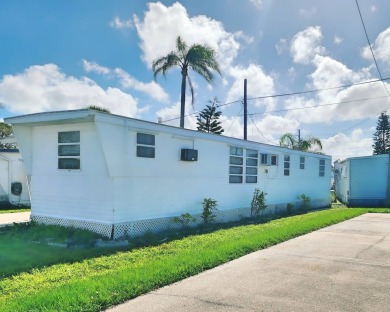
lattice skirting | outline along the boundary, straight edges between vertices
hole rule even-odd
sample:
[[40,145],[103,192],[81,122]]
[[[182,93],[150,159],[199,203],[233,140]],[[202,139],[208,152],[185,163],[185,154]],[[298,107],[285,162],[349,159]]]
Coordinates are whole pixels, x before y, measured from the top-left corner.
[[106,237],[111,237],[112,229],[112,224],[106,224],[89,221],[81,220],[77,220],[58,218],[33,215],[31,215],[31,220],[38,223],[42,224],[53,225],[57,225],[65,227],[72,227],[89,230],[89,231],[94,232]]
[[[134,221],[113,224],[106,224],[81,220],[74,220],[40,216],[32,215],[31,220],[39,223],[69,227],[74,227],[88,230],[102,235],[106,237],[117,239],[123,237],[134,237],[141,236],[148,232],[152,232],[155,233],[163,230],[172,229],[180,229],[181,225],[173,221],[173,217],[169,217]],[[239,209],[221,210],[216,212],[216,222],[221,223],[236,221],[250,216],[250,208],[237,208]],[[287,203],[283,204],[276,204],[268,205],[267,209],[263,213],[268,215],[272,214],[281,213],[286,211]],[[319,208],[329,206],[331,200],[315,200],[310,203],[313,208]],[[194,226],[201,224],[202,220],[200,214],[191,214],[197,220],[189,225]],[[294,203],[296,210],[299,206],[299,202]]]

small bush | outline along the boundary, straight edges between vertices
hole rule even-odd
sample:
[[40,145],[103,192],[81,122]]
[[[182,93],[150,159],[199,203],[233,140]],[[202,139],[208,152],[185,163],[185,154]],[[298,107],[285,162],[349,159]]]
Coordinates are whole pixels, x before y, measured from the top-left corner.
[[203,201],[202,206],[203,204],[203,208],[201,216],[204,225],[209,225],[207,224],[215,222],[215,220],[216,216],[215,216],[214,212],[218,210],[217,207],[217,201],[211,198],[205,198]]
[[190,223],[194,223],[196,220],[197,219],[188,213],[183,213],[185,214],[181,214],[181,216],[177,217],[175,217],[172,219],[174,223],[181,224],[179,225],[183,228],[187,228],[190,227]]
[[294,205],[292,203],[288,203],[286,209],[288,214],[291,215],[294,208]]
[[261,189],[256,188],[254,192],[251,204],[251,217],[253,218],[257,218],[263,210],[264,211],[267,207],[267,205],[265,203],[265,196],[268,194],[259,190]]
[[308,196],[304,194],[300,194],[302,195],[298,196],[298,199],[301,200],[301,207],[300,205],[301,210],[309,210],[311,207],[311,198]]

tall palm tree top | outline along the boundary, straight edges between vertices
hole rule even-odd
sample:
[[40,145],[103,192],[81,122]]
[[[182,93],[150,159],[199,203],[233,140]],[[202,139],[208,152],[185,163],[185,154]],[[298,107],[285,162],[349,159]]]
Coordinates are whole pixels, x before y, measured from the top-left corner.
[[[295,136],[291,133],[288,133],[284,134],[280,137],[279,142],[280,146],[303,151],[310,151],[317,152],[321,151],[323,147],[320,139],[311,136],[305,139],[297,140]],[[319,148],[313,150],[313,148],[317,146]]]
[[213,70],[217,72],[221,75],[219,65],[215,58],[215,51],[206,45],[194,44],[189,47],[187,45],[179,35],[176,40],[176,51],[172,51],[167,55],[159,58],[153,61],[152,68],[154,72],[154,77],[155,79],[160,72],[165,76],[167,71],[177,66],[181,67],[182,75],[187,75],[189,67],[190,68],[202,76],[208,83],[212,83],[214,79]]
[[171,52],[167,55],[159,58],[153,61],[152,68],[154,73],[154,77],[156,80],[157,75],[161,73],[165,77],[167,71],[173,68],[179,67],[181,70],[182,79],[181,86],[181,99],[180,126],[184,127],[185,100],[186,84],[188,82],[191,92],[192,104],[194,104],[194,91],[192,82],[188,74],[188,70],[191,69],[196,72],[205,79],[208,83],[212,83],[214,79],[213,71],[215,71],[221,75],[219,65],[215,57],[215,51],[206,45],[194,44],[188,47],[179,35],[176,40],[176,50]]

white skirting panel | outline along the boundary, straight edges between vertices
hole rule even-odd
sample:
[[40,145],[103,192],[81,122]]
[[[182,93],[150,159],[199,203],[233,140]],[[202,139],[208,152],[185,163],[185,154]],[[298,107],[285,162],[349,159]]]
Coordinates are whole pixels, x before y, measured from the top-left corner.
[[[53,225],[57,225],[67,227],[72,227],[84,229],[94,232],[106,237],[116,239],[124,237],[136,237],[141,236],[148,232],[156,233],[157,232],[170,229],[180,229],[181,225],[173,221],[173,217],[169,217],[134,221],[113,224],[106,224],[82,220],[74,220],[41,216],[32,215],[30,219],[38,223]],[[216,216],[215,221],[219,223],[223,223],[237,221],[243,218],[250,217],[250,208],[239,208],[237,209],[223,210],[214,212]],[[286,212],[287,204],[272,204],[274,205],[269,205],[263,214],[268,215]],[[311,202],[312,209],[325,207],[329,206],[330,200],[315,200]],[[192,216],[197,220],[188,225],[193,227],[202,223],[202,219],[200,214],[193,214]],[[299,202],[294,203],[295,209],[293,210],[299,209]]]

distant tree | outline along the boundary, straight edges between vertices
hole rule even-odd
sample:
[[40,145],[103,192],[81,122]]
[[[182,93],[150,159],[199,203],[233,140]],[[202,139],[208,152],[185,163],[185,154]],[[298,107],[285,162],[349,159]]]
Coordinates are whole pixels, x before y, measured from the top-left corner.
[[89,105],[91,106],[87,106],[86,109],[89,109],[98,111],[107,113],[111,113],[110,112],[108,109],[98,106],[94,105]]
[[[0,139],[2,139],[10,136],[13,135],[13,131],[11,126],[2,122],[0,122]],[[0,141],[0,148],[16,148],[16,145],[11,143],[1,143]]]
[[222,134],[224,131],[219,120],[222,113],[221,111],[217,111],[218,103],[220,103],[217,97],[212,100],[207,101],[212,105],[206,105],[206,108],[199,113],[197,117],[197,130],[203,132],[218,134]]
[[309,137],[305,139],[298,139],[291,133],[287,133],[283,135],[280,138],[279,142],[280,146],[303,151],[320,152],[322,149],[322,144],[321,140],[315,137]]
[[386,112],[382,112],[380,116],[378,118],[377,124],[376,131],[373,136],[373,140],[374,144],[372,145],[373,149],[373,154],[376,155],[385,154],[389,153],[390,145],[390,127],[389,116]]
[[186,86],[187,80],[190,88],[192,99],[192,105],[194,102],[194,92],[191,80],[187,73],[190,68],[204,78],[208,83],[212,83],[214,79],[213,70],[221,74],[219,65],[216,59],[214,50],[205,45],[195,44],[188,47],[179,35],[176,40],[176,51],[172,51],[167,55],[155,60],[152,65],[152,68],[154,72],[154,79],[160,72],[165,76],[167,71],[178,67],[180,68],[182,77],[181,82],[181,100],[180,123],[180,127],[184,128],[185,100]]

